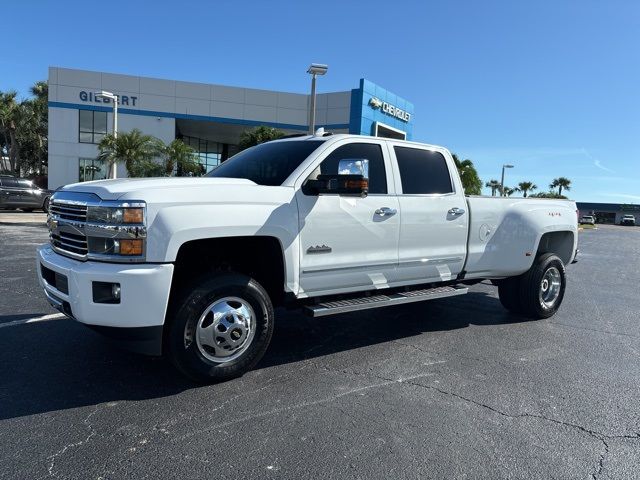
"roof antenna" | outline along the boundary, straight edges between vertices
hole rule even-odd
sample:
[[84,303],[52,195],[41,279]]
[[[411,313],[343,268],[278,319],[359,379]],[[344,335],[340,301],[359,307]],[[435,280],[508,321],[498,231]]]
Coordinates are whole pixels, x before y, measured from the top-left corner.
[[315,132],[314,136],[323,136],[325,135],[325,131],[324,127],[319,127]]

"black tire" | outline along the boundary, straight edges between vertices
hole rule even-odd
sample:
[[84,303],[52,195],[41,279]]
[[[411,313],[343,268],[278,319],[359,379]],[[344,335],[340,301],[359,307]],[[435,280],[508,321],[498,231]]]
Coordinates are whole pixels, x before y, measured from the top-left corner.
[[[529,271],[523,274],[520,286],[520,299],[524,315],[533,319],[543,319],[548,318],[554,315],[562,303],[566,286],[566,275],[564,263],[558,256],[552,253],[546,253],[537,257]],[[559,279],[559,288],[554,298],[553,302],[543,302],[543,296],[545,291],[543,283],[548,272],[551,275],[557,272]],[[553,288],[549,286],[546,288]]]
[[[194,283],[192,288],[186,289],[175,301],[174,315],[169,321],[166,343],[169,358],[179,371],[197,382],[210,383],[228,380],[242,375],[253,368],[263,356],[270,342],[273,333],[274,315],[272,303],[266,291],[257,281],[245,275],[229,272],[231,273],[219,273],[202,277]],[[199,345],[195,338],[198,323],[201,317],[212,304],[226,297],[237,297],[249,305],[255,315],[255,327],[253,337],[240,356],[224,363],[214,361],[206,357],[207,350]]]
[[518,315],[523,313],[523,307],[521,302],[520,293],[521,276],[515,276],[517,277],[512,277],[501,280],[498,285],[499,298],[501,303],[505,309],[514,314]]
[[42,209],[45,212],[43,213],[48,213],[49,208],[50,198],[48,195],[44,200],[43,202]]

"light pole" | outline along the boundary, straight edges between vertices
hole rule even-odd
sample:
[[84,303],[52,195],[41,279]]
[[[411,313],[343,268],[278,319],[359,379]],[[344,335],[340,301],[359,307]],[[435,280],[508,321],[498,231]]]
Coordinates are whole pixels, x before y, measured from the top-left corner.
[[[111,92],[103,91],[99,91],[101,92],[96,92],[94,96],[97,98],[103,97],[108,98],[112,101],[113,105],[113,135],[116,140],[117,138],[117,125],[118,103],[118,96]],[[117,163],[114,161],[110,168],[109,177],[114,179],[117,178]]]
[[313,63],[306,72],[312,75],[311,90],[310,106],[309,125],[309,134],[313,136],[315,128],[316,92],[316,75],[325,75],[328,69],[328,66],[324,64],[317,64]]
[[514,166],[510,164],[504,164],[502,167],[502,173],[501,177],[500,190],[501,196],[504,196],[504,182],[505,168],[514,168]]

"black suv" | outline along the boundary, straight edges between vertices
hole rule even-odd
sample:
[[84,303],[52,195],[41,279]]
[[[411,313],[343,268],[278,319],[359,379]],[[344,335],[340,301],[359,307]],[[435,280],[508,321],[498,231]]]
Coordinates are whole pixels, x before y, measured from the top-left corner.
[[51,191],[42,189],[37,186],[30,180],[4,175],[0,175],[0,209],[14,209],[18,208],[27,212],[38,209],[47,212],[48,208]]

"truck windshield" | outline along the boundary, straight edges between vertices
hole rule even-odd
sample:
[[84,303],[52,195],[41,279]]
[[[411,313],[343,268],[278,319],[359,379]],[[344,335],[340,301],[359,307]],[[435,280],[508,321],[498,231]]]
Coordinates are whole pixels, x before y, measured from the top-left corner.
[[250,148],[238,153],[206,175],[210,177],[242,178],[251,180],[259,185],[280,186],[304,160],[325,141],[323,140],[305,140],[302,141],[268,142]]

